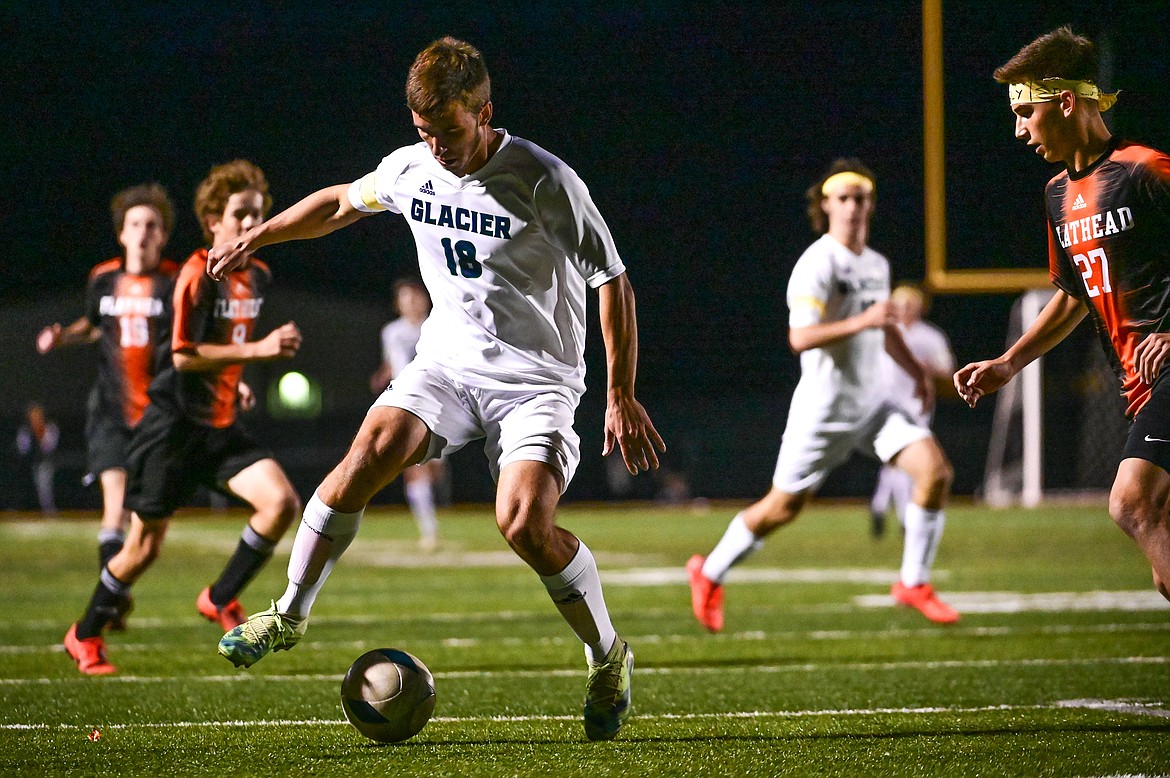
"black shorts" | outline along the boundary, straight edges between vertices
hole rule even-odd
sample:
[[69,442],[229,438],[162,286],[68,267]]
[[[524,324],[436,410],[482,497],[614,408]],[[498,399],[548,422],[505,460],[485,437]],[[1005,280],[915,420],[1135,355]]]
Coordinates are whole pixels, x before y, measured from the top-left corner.
[[1151,462],[1170,474],[1170,376],[1167,372],[1170,368],[1164,368],[1163,375],[1155,383],[1148,401],[1138,412],[1130,428],[1123,452],[1122,458],[1138,458]]
[[238,422],[221,429],[198,424],[151,404],[146,410],[130,441],[127,462],[126,508],[134,511],[144,520],[167,519],[179,507],[188,501],[200,484],[223,492],[227,481],[250,465],[273,456],[269,450],[260,446]]
[[87,459],[87,482],[97,477],[106,470],[126,468],[127,451],[132,431],[121,418],[94,410],[88,415],[86,427]]

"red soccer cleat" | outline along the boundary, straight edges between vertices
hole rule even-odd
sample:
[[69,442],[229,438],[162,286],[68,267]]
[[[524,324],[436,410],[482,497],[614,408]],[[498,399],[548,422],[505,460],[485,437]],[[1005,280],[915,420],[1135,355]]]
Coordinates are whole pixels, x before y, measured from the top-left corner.
[[899,581],[894,584],[891,591],[891,595],[898,604],[914,608],[921,612],[928,620],[940,624],[951,624],[957,622],[960,617],[959,613],[938,599],[931,585],[926,583],[911,587],[907,587]]
[[692,609],[697,620],[708,630],[713,633],[722,631],[724,624],[724,614],[723,610],[724,592],[722,585],[714,583],[703,575],[701,570],[706,558],[700,555],[693,555],[686,565],[692,597]]
[[82,673],[88,675],[106,675],[116,672],[116,667],[108,662],[103,638],[99,636],[85,639],[79,639],[76,634],[78,624],[74,623],[65,635],[63,643],[65,650],[76,663]]
[[210,622],[217,623],[226,633],[248,620],[247,613],[237,599],[233,599],[223,607],[216,606],[210,599],[210,586],[201,591],[197,599],[196,604],[199,613]]

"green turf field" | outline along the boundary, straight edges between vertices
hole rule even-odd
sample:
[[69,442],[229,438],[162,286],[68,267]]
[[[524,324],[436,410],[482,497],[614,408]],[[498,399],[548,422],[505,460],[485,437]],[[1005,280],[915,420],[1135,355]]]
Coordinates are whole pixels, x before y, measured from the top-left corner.
[[[691,618],[682,567],[690,554],[710,549],[736,508],[564,508],[560,522],[586,539],[600,562],[614,624],[636,652],[633,719],[613,743],[587,743],[579,719],[585,672],[582,651],[533,575],[507,552],[487,508],[462,508],[441,514],[443,545],[431,558],[415,553],[413,525],[405,511],[373,510],[318,601],[307,637],[292,651],[273,654],[248,671],[238,671],[215,653],[219,630],[197,617],[194,596],[215,577],[235,543],[244,515],[182,515],[174,521],[162,557],[138,585],[130,632],[109,637],[110,658],[121,670],[107,679],[80,676],[59,641],[86,603],[96,580],[96,520],[0,520],[0,576],[7,596],[0,634],[0,773],[5,775],[496,776],[1052,775],[1057,777],[1170,774],[1170,607],[1153,591],[1144,557],[1098,507],[1051,507],[1030,511],[953,506],[936,567],[935,587],[965,615],[954,628],[934,627],[915,612],[890,607],[888,593],[901,554],[898,532],[874,542],[861,505],[816,506],[731,575],[727,595],[727,631],[706,635]],[[343,719],[338,699],[340,678],[354,657],[377,646],[396,646],[418,655],[436,675],[436,716],[414,740],[384,747],[365,741]],[[282,591],[290,537],[241,600],[256,611]]]

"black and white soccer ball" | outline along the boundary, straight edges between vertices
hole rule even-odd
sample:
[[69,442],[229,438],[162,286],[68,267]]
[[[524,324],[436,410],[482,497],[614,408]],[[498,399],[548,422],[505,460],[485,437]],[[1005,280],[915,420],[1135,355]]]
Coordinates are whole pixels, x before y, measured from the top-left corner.
[[391,648],[379,648],[367,652],[359,657],[348,670],[341,684],[341,703],[346,718],[362,735],[377,742],[386,743],[404,741],[420,732],[432,716],[436,702],[434,680],[431,672],[418,658],[407,652]]

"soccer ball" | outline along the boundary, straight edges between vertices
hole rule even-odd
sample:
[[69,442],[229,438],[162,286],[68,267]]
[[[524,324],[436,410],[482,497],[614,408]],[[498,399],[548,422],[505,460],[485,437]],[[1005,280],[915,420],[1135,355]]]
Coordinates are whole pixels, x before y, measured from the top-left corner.
[[377,742],[386,743],[403,741],[417,734],[431,718],[436,702],[434,680],[431,672],[418,658],[404,651],[391,648],[381,648],[366,652],[351,665],[341,684],[341,704],[347,720],[364,736]]

